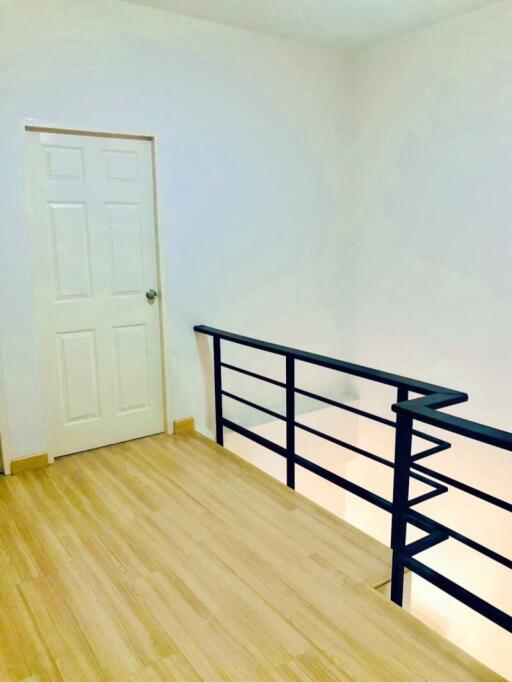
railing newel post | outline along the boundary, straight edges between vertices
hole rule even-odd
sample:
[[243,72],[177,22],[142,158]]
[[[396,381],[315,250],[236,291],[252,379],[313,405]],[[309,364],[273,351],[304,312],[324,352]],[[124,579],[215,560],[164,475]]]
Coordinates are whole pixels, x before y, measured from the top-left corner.
[[[406,543],[406,539],[409,505],[409,491],[413,421],[410,416],[397,413],[396,424],[395,451],[393,489],[392,523],[391,536],[392,562],[391,589],[391,601],[402,607],[403,600],[404,578],[404,554]],[[397,402],[402,402],[408,399],[408,390],[399,386],[398,391]]]
[[288,487],[295,489],[295,358],[291,355],[286,355],[286,449],[287,453],[286,464],[286,481]]
[[222,378],[221,355],[220,338],[214,335],[213,342],[214,377],[215,408],[216,442],[220,445],[224,445],[223,430],[222,390]]

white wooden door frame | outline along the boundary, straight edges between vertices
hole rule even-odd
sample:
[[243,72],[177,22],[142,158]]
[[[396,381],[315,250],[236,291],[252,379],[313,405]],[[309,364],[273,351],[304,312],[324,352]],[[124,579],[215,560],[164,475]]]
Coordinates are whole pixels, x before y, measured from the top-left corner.
[[[146,132],[123,130],[99,129],[86,126],[69,125],[32,118],[21,118],[19,124],[25,183],[25,202],[26,230],[28,238],[31,262],[36,257],[31,242],[29,194],[28,139],[27,132],[46,132],[54,134],[63,134],[144,140],[151,144],[153,173],[153,196],[155,216],[155,230],[157,281],[159,292],[158,302],[160,315],[161,355],[163,402],[164,428],[166,433],[172,433],[170,417],[170,374],[169,369],[170,347],[170,322],[167,307],[166,267],[164,253],[162,246],[162,235],[159,217],[160,213],[158,200],[157,173],[157,135],[153,132]],[[41,399],[43,417],[45,429],[45,438],[47,438],[47,418],[45,405]],[[41,360],[39,350],[37,350],[37,362],[39,368]],[[40,371],[37,379],[41,388]],[[48,461],[53,462],[55,458],[50,455]],[[33,317],[35,320],[35,309],[33,309]],[[34,284],[32,272],[32,289]],[[43,449],[47,451],[46,442]],[[37,335],[35,341],[37,345]]]
[[7,457],[11,450],[10,427],[8,417],[8,410],[7,399],[5,389],[5,377],[3,363],[2,349],[0,347],[0,442],[2,457],[2,466],[0,470],[7,474],[10,474],[10,459]]

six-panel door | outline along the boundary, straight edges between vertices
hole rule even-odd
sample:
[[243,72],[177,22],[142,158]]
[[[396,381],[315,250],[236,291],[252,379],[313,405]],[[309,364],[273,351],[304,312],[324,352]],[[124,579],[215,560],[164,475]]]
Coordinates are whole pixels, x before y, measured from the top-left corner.
[[164,431],[159,301],[149,302],[145,294],[148,289],[158,290],[155,233],[152,152],[150,141],[94,136],[29,132],[29,197],[33,280],[42,386],[46,421],[48,454],[56,456]]

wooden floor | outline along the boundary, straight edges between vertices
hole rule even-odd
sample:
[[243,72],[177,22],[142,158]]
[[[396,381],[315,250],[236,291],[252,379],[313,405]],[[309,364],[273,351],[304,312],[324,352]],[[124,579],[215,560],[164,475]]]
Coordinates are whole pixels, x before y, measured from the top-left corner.
[[194,435],[169,437],[161,435],[63,458],[52,466],[0,480],[0,680],[148,681],[167,680],[356,680],[367,682],[378,680],[493,680],[499,678],[378,594],[371,586],[388,573],[389,553],[384,547],[210,442]]

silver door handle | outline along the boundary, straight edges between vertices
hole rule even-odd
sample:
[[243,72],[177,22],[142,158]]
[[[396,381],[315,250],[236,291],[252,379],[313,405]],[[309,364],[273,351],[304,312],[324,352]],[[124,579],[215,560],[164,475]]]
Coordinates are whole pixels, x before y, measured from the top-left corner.
[[157,298],[158,294],[154,289],[150,289],[146,291],[146,294],[145,294],[148,301],[151,302],[155,300]]

